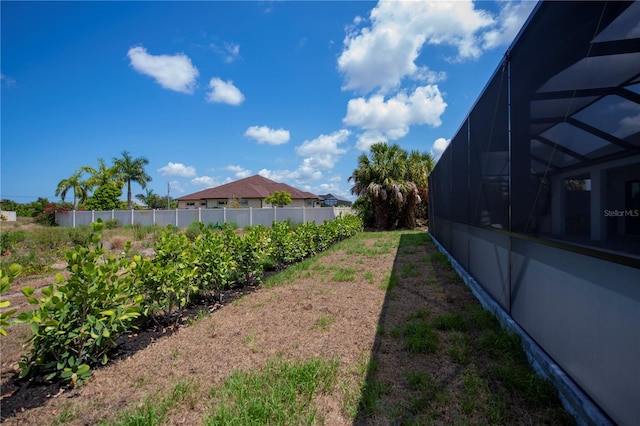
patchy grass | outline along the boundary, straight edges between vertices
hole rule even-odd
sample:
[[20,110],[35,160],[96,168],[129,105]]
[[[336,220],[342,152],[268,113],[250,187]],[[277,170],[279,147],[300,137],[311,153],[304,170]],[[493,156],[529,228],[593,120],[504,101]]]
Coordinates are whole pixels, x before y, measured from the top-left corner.
[[338,365],[338,360],[325,360],[316,358],[308,361],[292,362],[279,359],[271,360],[262,371],[236,371],[219,387],[211,388],[209,395],[213,404],[210,412],[202,423],[206,425],[234,424],[238,425],[265,424],[313,424],[320,420],[317,409],[313,403],[313,397],[319,392],[328,392],[334,383]]
[[416,277],[420,276],[420,271],[418,265],[414,263],[407,263],[402,265],[401,278],[407,278]]
[[334,323],[336,320],[334,316],[326,315],[321,315],[315,322],[314,328],[322,331],[326,331],[329,329],[330,325]]
[[156,395],[146,398],[142,404],[132,411],[127,411],[117,414],[116,418],[111,422],[107,423],[101,420],[100,425],[124,426],[148,426],[157,425],[165,421],[168,413],[178,405],[184,402],[188,402],[188,405],[194,405],[195,401],[192,397],[198,387],[198,383],[183,381],[179,381],[167,395]]
[[332,281],[341,282],[355,281],[356,269],[351,267],[346,268],[340,268],[335,272],[331,278]]

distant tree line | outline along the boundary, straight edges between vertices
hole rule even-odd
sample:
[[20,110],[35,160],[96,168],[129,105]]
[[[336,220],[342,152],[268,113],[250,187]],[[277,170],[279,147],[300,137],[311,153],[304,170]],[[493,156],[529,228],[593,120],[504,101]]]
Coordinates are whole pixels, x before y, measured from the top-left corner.
[[[161,196],[148,189],[147,184],[153,179],[145,172],[145,167],[150,162],[144,157],[133,158],[128,151],[123,151],[120,157],[114,157],[111,166],[107,166],[102,158],[98,159],[98,167],[82,166],[69,177],[60,181],[54,194],[61,197],[63,203],[68,192],[73,193],[74,198],[73,207],[88,210],[109,210],[126,208],[130,210],[133,206],[132,183],[138,183],[145,193],[134,196],[150,209],[173,208],[177,207],[177,202],[165,196]],[[126,185],[127,191],[126,205],[121,201],[122,191]]]
[[[143,168],[150,162],[144,157],[133,158],[128,151],[123,151],[120,157],[114,157],[111,166],[107,166],[102,158],[98,159],[98,167],[82,166],[73,173],[70,177],[63,179],[59,182],[54,194],[61,197],[63,203],[70,191],[73,195],[73,206],[77,209],[80,203],[85,209],[96,210],[110,210],[120,208],[120,199],[123,187],[127,186],[127,208],[132,208],[132,199],[131,182],[138,183],[142,189],[146,189],[146,184],[152,180]],[[89,177],[85,178],[86,173]]]
[[[40,223],[50,222],[55,211],[67,211],[72,209],[91,210],[133,209],[131,183],[138,183],[145,193],[135,195],[135,198],[151,209],[176,208],[178,203],[170,197],[157,195],[153,190],[147,189],[147,184],[153,179],[145,172],[145,167],[150,162],[144,157],[133,158],[128,151],[123,151],[120,157],[114,157],[110,166],[102,158],[98,159],[98,167],[86,166],[81,166],[67,178],[61,180],[55,190],[55,197],[60,196],[60,202],[51,202],[46,198],[40,197],[36,201],[28,203],[19,203],[8,199],[0,200],[0,208],[5,211],[16,211],[17,216],[24,217],[35,217]],[[121,200],[125,186],[127,191],[126,201]],[[65,201],[69,195],[73,195],[73,203]]]

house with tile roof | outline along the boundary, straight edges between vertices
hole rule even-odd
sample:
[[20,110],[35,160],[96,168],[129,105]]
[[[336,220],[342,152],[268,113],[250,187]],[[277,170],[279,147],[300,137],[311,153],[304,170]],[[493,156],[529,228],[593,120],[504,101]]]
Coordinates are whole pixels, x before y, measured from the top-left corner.
[[349,207],[353,204],[351,201],[343,197],[329,193],[325,195],[319,195],[322,205],[334,207],[341,206]]
[[287,191],[291,196],[293,202],[286,207],[320,207],[321,203],[318,196],[283,183],[279,183],[259,175],[249,177],[187,195],[177,198],[179,209],[221,208],[234,206],[259,208],[272,207],[272,205],[263,200],[277,191]]

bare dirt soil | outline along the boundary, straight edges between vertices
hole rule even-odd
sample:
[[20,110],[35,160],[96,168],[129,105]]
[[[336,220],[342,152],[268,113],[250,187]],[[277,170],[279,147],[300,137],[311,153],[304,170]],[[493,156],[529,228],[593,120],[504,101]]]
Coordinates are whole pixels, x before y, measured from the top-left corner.
[[[438,331],[441,348],[436,352],[416,355],[408,352],[402,340],[392,332],[406,323],[409,314],[421,308],[432,319],[444,313],[461,311],[478,304],[453,271],[434,259],[435,246],[412,237],[416,232],[382,232],[360,234],[313,259],[281,285],[269,287],[263,285],[225,294],[222,301],[204,300],[191,308],[192,321],[185,318],[183,326],[170,330],[146,329],[122,339],[114,361],[95,371],[87,384],[75,390],[34,381],[17,381],[15,366],[20,354],[20,341],[29,331],[14,326],[2,341],[2,422],[13,425],[39,425],[52,424],[89,425],[115,422],[119,413],[130,411],[154,396],[166,394],[180,381],[191,383],[192,396],[171,410],[163,424],[199,425],[211,407],[210,389],[220,385],[235,369],[254,370],[264,367],[270,359],[304,360],[316,357],[339,360],[339,373],[334,387],[314,398],[320,423],[329,425],[454,424],[571,424],[572,420],[556,403],[546,406],[532,404],[495,381],[487,380],[473,391],[479,409],[468,409],[470,371],[479,372],[480,377],[488,377],[484,370],[490,360],[486,354],[472,350],[463,361],[451,355],[457,338],[449,331]],[[506,395],[508,405],[499,418],[491,420],[485,407],[493,402],[492,395]],[[423,385],[434,392],[427,396],[408,378],[412,372],[427,375],[435,386]],[[376,384],[382,384],[380,392],[371,394]]]

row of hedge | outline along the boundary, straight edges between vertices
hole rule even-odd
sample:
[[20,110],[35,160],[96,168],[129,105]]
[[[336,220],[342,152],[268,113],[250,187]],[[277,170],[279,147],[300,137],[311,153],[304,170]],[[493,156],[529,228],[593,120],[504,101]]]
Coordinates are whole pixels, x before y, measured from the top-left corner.
[[91,375],[91,367],[108,362],[109,353],[115,345],[117,337],[133,330],[144,320],[169,321],[197,296],[211,295],[231,287],[258,284],[261,280],[264,270],[283,267],[325,250],[334,243],[347,238],[362,230],[362,222],[357,216],[346,215],[320,225],[310,222],[294,228],[286,222],[274,222],[271,228],[256,226],[239,236],[230,227],[215,231],[202,224],[200,233],[192,240],[174,227],[165,228],[155,244],[155,257],[149,258],[129,254],[131,243],[127,243],[124,252],[118,256],[109,254],[101,245],[101,234],[104,224],[100,221],[92,224],[93,232],[89,243],[77,246],[66,254],[67,268],[71,275],[66,279],[58,273],[55,283],[41,290],[43,297],[34,297],[35,289],[30,287],[22,289],[29,303],[35,305],[35,310],[19,314],[16,322],[29,324],[33,335],[26,343],[32,343],[32,348],[19,363],[22,377],[42,375],[47,381],[61,379],[75,386],[83,383]]

